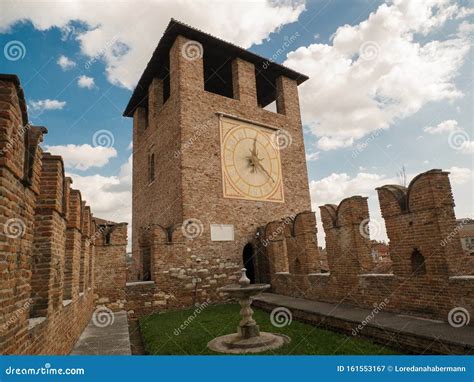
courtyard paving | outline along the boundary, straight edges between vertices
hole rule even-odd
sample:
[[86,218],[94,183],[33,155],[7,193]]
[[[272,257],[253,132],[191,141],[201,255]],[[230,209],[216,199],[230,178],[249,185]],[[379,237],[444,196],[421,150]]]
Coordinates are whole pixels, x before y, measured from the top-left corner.
[[92,318],[83,332],[72,350],[71,355],[131,355],[131,349],[128,326],[127,313],[124,311],[114,312],[114,317],[111,324],[102,327],[99,322],[97,325]]
[[[474,354],[474,326],[454,327],[447,322],[387,312],[382,310],[376,314],[367,324],[368,327],[377,328],[389,333],[394,333],[405,336],[423,338],[427,340],[433,344],[437,343],[452,344],[467,349],[467,354]],[[367,319],[372,312],[371,310],[346,305],[321,302],[292,297],[270,293],[263,293],[253,298],[254,305],[259,306],[259,302],[275,307],[283,307],[287,308],[291,311],[298,311],[305,312],[315,317],[330,318],[335,318],[346,322],[351,323],[351,327],[356,328],[358,324]],[[364,335],[364,329],[362,329],[360,334]]]

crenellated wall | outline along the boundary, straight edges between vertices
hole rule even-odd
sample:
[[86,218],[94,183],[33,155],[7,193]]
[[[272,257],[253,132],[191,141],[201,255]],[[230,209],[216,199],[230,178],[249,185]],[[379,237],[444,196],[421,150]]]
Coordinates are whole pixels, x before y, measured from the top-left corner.
[[[432,170],[416,176],[407,188],[399,186],[387,185],[377,189],[382,213],[390,242],[390,254],[393,265],[393,274],[373,274],[374,265],[370,253],[370,233],[368,229],[369,216],[367,198],[356,196],[345,199],[338,205],[325,205],[320,207],[323,226],[326,237],[326,248],[329,273],[320,273],[317,266],[320,257],[316,240],[299,241],[287,232],[298,234],[299,226],[304,225],[307,231],[306,236],[316,238],[315,213],[307,212],[296,217],[268,223],[264,230],[262,240],[265,250],[260,256],[267,256],[270,262],[271,284],[275,293],[335,303],[344,302],[353,305],[369,308],[384,302],[384,310],[446,320],[451,309],[461,306],[472,313],[474,309],[474,275],[462,252],[454,210],[454,205],[448,173],[440,170]],[[301,259],[298,267],[292,266],[296,259]],[[304,267],[304,263],[316,266]],[[308,260],[308,252],[313,260]]]
[[1,202],[0,229],[0,354],[68,354],[90,318],[95,307],[93,285],[96,229],[90,208],[82,199],[80,191],[71,188],[72,180],[64,176],[64,165],[61,157],[42,152],[40,145],[47,128],[29,125],[23,92],[18,77],[11,75],[0,75],[0,180]]
[[[222,301],[227,298],[218,288],[237,281],[246,247],[250,245],[255,282],[270,283],[275,293],[334,303],[345,303],[370,309],[384,301],[383,310],[445,320],[452,307],[463,307],[472,313],[474,309],[474,275],[468,259],[463,255],[454,213],[454,205],[448,173],[440,170],[432,170],[416,176],[407,188],[391,185],[377,188],[381,209],[389,238],[393,274],[373,274],[367,198],[356,196],[345,199],[338,205],[320,206],[323,227],[326,235],[326,255],[319,252],[316,234],[316,218],[314,212],[306,211],[260,226],[252,223],[253,230],[243,234],[237,230],[234,240],[212,241],[208,226],[193,218],[165,227],[155,224],[135,228],[140,257],[140,276],[144,281],[127,283],[127,223],[116,223],[93,217],[90,207],[82,199],[80,191],[72,188],[72,180],[65,176],[63,158],[42,151],[39,145],[47,128],[29,125],[23,92],[16,76],[0,75],[0,180],[1,202],[0,229],[0,354],[68,354],[92,315],[96,304],[105,305],[115,311],[125,309],[132,316],[140,316],[157,311],[187,307],[207,301]],[[234,91],[243,103],[254,103],[254,91],[237,83]],[[234,77],[245,78],[251,74],[246,64],[237,60],[233,65]],[[292,102],[278,106],[289,112],[296,107]],[[287,92],[291,91],[282,78],[276,85]],[[148,101],[159,104],[159,90]],[[206,208],[206,213],[221,213],[218,208]],[[152,82],[152,92],[161,86],[159,82]],[[323,272],[326,256],[330,272]]]
[[[149,268],[150,272],[149,281],[129,282],[126,286],[127,309],[133,316],[139,316],[162,310],[187,307],[210,300],[215,302],[224,300],[228,297],[217,289],[223,286],[237,281],[241,264],[233,261],[232,257],[234,242],[211,242],[201,234],[191,238],[186,235],[186,231],[182,229],[183,224],[178,224],[165,229],[157,224],[141,229],[139,244],[145,259],[149,258]],[[206,257],[198,255],[206,252]]]
[[95,281],[95,292],[98,298],[96,303],[106,305],[114,311],[124,309],[126,301],[125,289],[127,278],[126,249],[127,243],[127,223],[115,223],[99,219],[94,219],[97,226],[95,245],[95,269],[94,273]]

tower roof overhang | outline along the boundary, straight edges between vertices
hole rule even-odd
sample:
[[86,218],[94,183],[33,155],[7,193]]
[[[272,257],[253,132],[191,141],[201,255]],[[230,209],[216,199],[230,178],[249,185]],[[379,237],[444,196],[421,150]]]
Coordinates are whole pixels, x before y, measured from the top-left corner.
[[[263,68],[257,72],[257,77],[261,76],[265,78],[258,82],[265,93],[265,87],[269,87],[273,86],[270,80],[282,75],[287,77],[296,81],[298,85],[306,81],[308,77],[284,66],[276,63],[270,59],[260,56],[240,47],[187,25],[174,19],[171,19],[153,54],[136,86],[130,99],[123,113],[124,117],[132,117],[135,109],[141,105],[145,105],[148,87],[154,77],[158,77],[162,78],[167,75],[167,68],[169,52],[176,38],[180,35],[191,40],[197,41],[205,47],[211,47],[217,51],[223,52],[230,57],[236,58],[239,57],[254,64],[256,68]],[[269,89],[269,94],[272,90],[273,89]]]

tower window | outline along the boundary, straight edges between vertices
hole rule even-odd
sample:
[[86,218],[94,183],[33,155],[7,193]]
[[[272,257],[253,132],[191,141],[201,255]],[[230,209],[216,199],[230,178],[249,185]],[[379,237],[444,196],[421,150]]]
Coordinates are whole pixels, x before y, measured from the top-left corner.
[[145,109],[144,124],[143,129],[146,130],[148,128],[149,124],[149,110],[147,106]]
[[155,179],[155,158],[154,153],[153,153],[149,155],[149,183],[152,183]]
[[423,255],[415,248],[411,256],[411,260],[412,274],[416,276],[417,275],[422,275],[426,274],[426,270],[425,259]]
[[257,99],[258,106],[265,109],[273,112],[277,112],[276,101],[277,96],[276,87],[276,79],[274,75],[269,72],[266,68],[256,66],[255,68]]
[[106,232],[105,239],[105,244],[108,245],[110,244],[111,236],[110,232],[108,232],[107,234]]
[[221,95],[229,98],[233,98],[232,64],[232,57],[222,54],[220,51],[211,49],[204,49],[203,63],[204,65],[204,88],[206,91]]

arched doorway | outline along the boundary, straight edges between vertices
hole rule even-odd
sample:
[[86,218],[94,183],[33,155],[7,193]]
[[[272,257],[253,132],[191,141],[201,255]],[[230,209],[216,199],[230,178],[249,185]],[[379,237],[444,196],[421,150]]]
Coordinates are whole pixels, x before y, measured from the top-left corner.
[[252,284],[255,283],[255,272],[254,251],[253,244],[249,243],[247,244],[246,244],[243,250],[243,262],[244,268],[248,269],[247,270],[246,274]]
[[143,248],[142,251],[142,271],[141,280],[144,281],[150,281],[151,279],[151,253],[150,248]]

